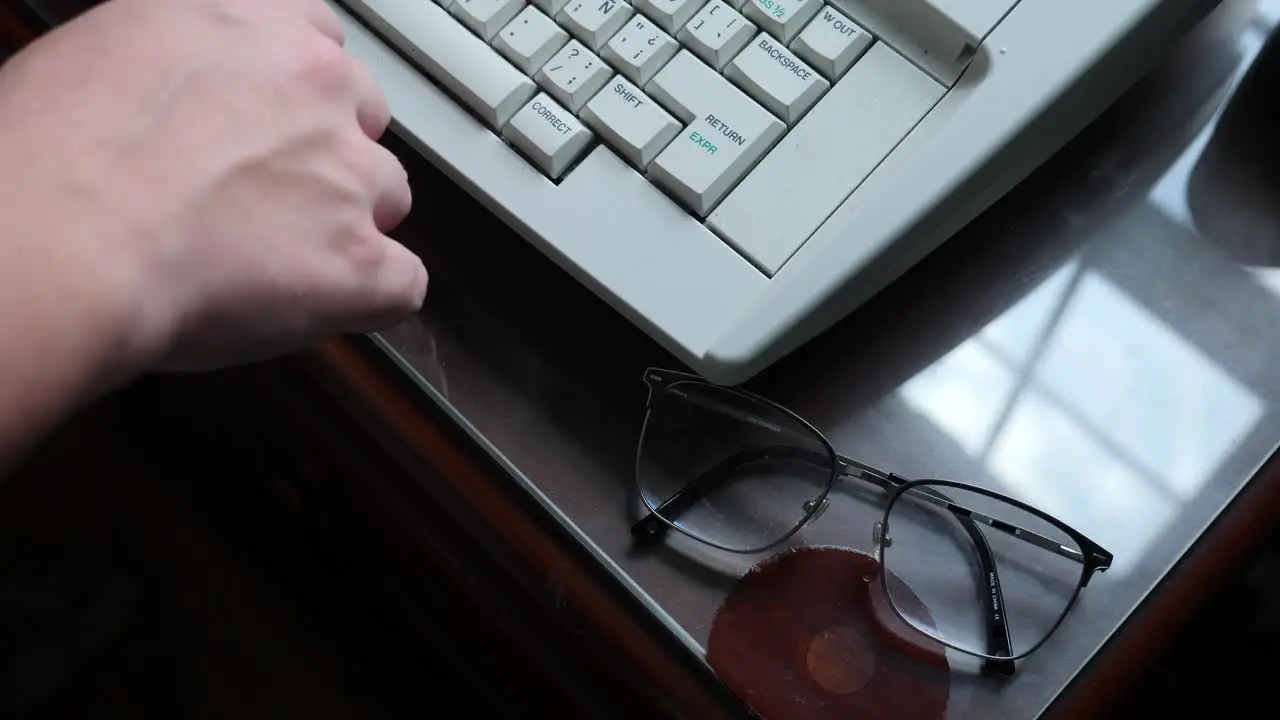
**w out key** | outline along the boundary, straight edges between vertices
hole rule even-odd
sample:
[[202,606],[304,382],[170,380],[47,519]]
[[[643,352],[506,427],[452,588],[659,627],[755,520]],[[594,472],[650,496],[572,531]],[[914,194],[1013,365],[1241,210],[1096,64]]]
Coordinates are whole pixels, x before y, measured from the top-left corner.
[[657,184],[665,188],[701,217],[705,217],[751,168],[764,156],[785,130],[785,125],[704,63],[683,49],[647,86],[650,95],[687,125],[649,167],[649,176]]

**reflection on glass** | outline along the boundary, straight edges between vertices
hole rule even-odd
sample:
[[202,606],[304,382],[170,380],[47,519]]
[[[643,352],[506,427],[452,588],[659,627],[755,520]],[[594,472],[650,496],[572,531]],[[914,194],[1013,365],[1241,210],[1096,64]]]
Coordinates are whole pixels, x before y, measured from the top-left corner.
[[1280,297],[1280,269],[1274,268],[1247,268],[1248,271],[1259,285],[1275,296]]
[[1124,547],[1113,567],[1113,574],[1124,574],[1141,561],[1144,548],[1178,515],[1175,499],[1159,490],[1151,477],[1140,472],[1099,440],[1098,435],[1040,393],[1030,392],[1017,403],[987,462],[992,475],[1013,494],[1039,507],[1062,509],[1072,521],[1112,547]]
[[1172,330],[1169,326],[1098,275],[1084,275],[1036,372],[1038,384],[1057,396],[1070,412],[1079,414],[1083,425],[1101,430],[1100,441],[1113,446],[1111,451],[1159,482],[1163,488],[1185,499],[1194,496],[1220,463],[1262,415],[1262,401]]
[[1112,572],[1124,572],[1176,516],[1180,504],[1195,496],[1264,414],[1261,399],[1111,282],[1075,262],[1054,275],[984,331],[908,382],[901,391],[904,399],[946,433],[990,473],[991,479],[1029,502],[1068,519],[1106,545],[1125,549]]
[[[1188,189],[1192,172],[1199,162],[1210,140],[1218,130],[1218,122],[1227,104],[1215,101],[1216,105],[1212,111],[1212,117],[1203,126],[1177,159],[1152,187],[1148,195],[1149,202],[1170,218],[1184,227],[1194,230],[1195,226],[1188,202]],[[1253,13],[1255,20],[1251,27],[1244,30],[1237,39],[1237,47],[1240,57],[1227,90],[1233,90],[1248,73],[1273,27],[1280,18],[1280,0],[1257,0],[1257,5]]]
[[903,387],[901,391],[909,403],[923,412],[967,452],[975,457],[983,454],[1001,419],[1002,409],[1013,395],[1015,378],[1007,366],[983,345],[970,342],[962,345],[919,374]]
[[1053,321],[1062,305],[1065,294],[1070,291],[1072,282],[1077,276],[1079,260],[1072,260],[1039,285],[1018,303],[993,321],[978,334],[985,344],[1000,353],[1008,363],[1024,364],[1029,361],[1036,348],[1052,329]]

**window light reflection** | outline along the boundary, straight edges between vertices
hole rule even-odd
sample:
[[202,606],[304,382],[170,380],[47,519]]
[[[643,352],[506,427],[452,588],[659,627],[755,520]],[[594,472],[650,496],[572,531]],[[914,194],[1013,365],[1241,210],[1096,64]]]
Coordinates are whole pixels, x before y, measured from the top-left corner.
[[1197,494],[1264,413],[1261,399],[1107,279],[1073,262],[976,336],[907,383],[901,391],[905,401],[946,433],[987,471],[993,486],[1032,503],[1087,532],[1118,554],[1113,575],[1141,561],[1141,554],[1178,515],[1180,505]]

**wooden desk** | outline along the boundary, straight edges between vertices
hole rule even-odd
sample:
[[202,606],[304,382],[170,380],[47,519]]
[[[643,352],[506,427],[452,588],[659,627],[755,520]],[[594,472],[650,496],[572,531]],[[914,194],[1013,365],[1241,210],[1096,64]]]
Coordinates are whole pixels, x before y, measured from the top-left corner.
[[[1011,195],[866,308],[753,382],[752,388],[787,405],[823,429],[842,452],[907,475],[956,476],[1022,497],[1084,530],[1117,553],[1114,570],[1092,584],[1064,627],[1004,685],[958,673],[947,717],[1099,717],[1280,518],[1280,489],[1271,457],[1280,433],[1280,378],[1272,335],[1280,317],[1274,175],[1266,175],[1267,121],[1236,99],[1235,89],[1276,20],[1275,3],[1230,0],[1133,92]],[[304,467],[275,493],[277,504],[326,518],[309,537],[347,559],[340,569],[378,598],[410,641],[443,624],[454,643],[481,636],[509,660],[478,661],[491,672],[522,666],[530,679],[512,693],[568,714],[592,715],[606,706],[650,713],[642,698],[654,696],[667,714],[707,719],[740,713],[699,659],[710,617],[735,581],[687,555],[633,556],[626,531],[632,502],[631,467],[643,398],[640,371],[672,360],[393,139],[412,170],[419,208],[398,234],[427,259],[433,278],[429,305],[419,319],[369,341],[340,339],[254,375],[277,418],[285,418],[337,465]],[[489,629],[413,612],[443,575],[483,613],[454,602],[448,612],[492,619]],[[866,546],[870,528],[844,525],[838,508],[826,515],[807,540]],[[440,207],[473,220],[464,237],[441,236],[434,214]],[[227,404],[229,420],[245,406]]]

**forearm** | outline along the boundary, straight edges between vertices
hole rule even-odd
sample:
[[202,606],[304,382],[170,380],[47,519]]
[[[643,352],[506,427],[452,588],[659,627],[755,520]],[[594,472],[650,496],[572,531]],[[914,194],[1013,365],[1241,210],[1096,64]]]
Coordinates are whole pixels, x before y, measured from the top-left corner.
[[0,225],[0,458],[0,475],[59,421],[89,400],[125,380],[138,368],[126,332],[127,310],[115,283],[106,281],[108,273],[94,273],[72,244],[48,236],[36,241]]

